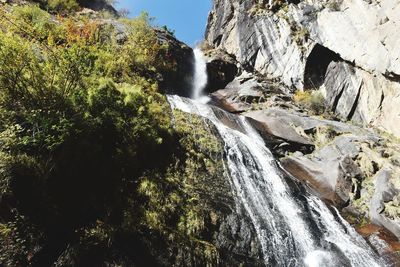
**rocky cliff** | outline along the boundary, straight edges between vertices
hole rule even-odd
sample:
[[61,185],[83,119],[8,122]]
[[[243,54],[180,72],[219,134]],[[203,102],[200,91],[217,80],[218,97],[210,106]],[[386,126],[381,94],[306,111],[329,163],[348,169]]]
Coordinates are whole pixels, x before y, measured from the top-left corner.
[[[210,70],[214,67],[214,61],[229,57],[226,63],[237,66],[237,75],[212,94],[213,103],[227,110],[249,117],[289,172],[315,189],[320,196],[342,208],[351,220],[363,226],[367,225],[370,221],[387,229],[399,239],[400,235],[399,204],[400,190],[398,178],[400,172],[399,157],[400,115],[399,111],[400,91],[400,59],[399,55],[400,35],[397,30],[400,24],[400,3],[394,0],[370,1],[359,0],[327,1],[297,1],[215,0],[209,18],[204,49],[209,58]],[[222,74],[232,72],[227,68],[218,70]]]
[[210,15],[206,39],[213,47],[221,49],[234,56],[244,70],[255,72],[277,80],[292,90],[322,89],[327,106],[343,118],[367,125],[373,125],[399,136],[400,130],[396,127],[400,119],[395,107],[399,104],[399,84],[400,62],[398,48],[400,37],[397,29],[400,22],[400,5],[398,1],[389,0],[379,1],[348,0],[340,1],[272,1],[268,4],[263,4],[267,1],[237,1],[217,0]]

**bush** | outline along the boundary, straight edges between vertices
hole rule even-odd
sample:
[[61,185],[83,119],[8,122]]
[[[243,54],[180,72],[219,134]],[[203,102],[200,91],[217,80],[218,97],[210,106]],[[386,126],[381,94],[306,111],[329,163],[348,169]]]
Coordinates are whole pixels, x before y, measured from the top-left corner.
[[306,109],[310,112],[314,114],[319,115],[323,114],[325,111],[325,101],[323,96],[320,91],[299,91],[301,90],[297,91],[293,97],[293,100],[302,107]]
[[57,36],[61,34],[60,31],[55,23],[51,21],[51,15],[41,9],[35,5],[27,5],[23,6],[19,6],[13,7],[13,13],[5,13],[1,14],[9,20],[6,21],[12,21],[12,23],[8,23],[7,28],[7,33],[14,33],[19,35],[24,38],[32,40],[41,41],[39,42],[46,41],[50,35],[53,35],[53,38],[57,38]]
[[[115,250],[124,259],[131,256],[132,247],[138,247],[140,258],[147,247],[139,242],[159,241],[181,250],[180,244],[197,244],[196,249],[214,256],[215,248],[206,242],[196,240],[204,237],[207,203],[199,203],[199,191],[213,192],[214,180],[221,176],[220,145],[216,139],[211,142],[202,118],[191,118],[191,124],[183,123],[183,114],[175,114],[175,128],[171,127],[171,114],[165,96],[161,95],[158,88],[161,73],[166,70],[173,72],[175,66],[168,54],[168,47],[160,42],[151,26],[151,19],[145,13],[137,19],[120,21],[126,30],[127,40],[117,42],[113,24],[105,24],[81,17],[62,18],[50,15],[36,6],[28,5],[2,10],[7,19],[0,21],[0,80],[0,266],[50,266],[61,253],[60,262],[74,254],[73,263],[88,261],[80,266],[101,265],[103,258],[114,257]],[[153,257],[146,255],[150,267],[155,265]],[[189,246],[186,253],[193,253]]]
[[52,11],[54,11],[58,13],[68,13],[79,10],[79,6],[76,0],[48,0],[47,3],[47,7]]
[[[165,53],[149,23],[149,18],[145,15],[135,20],[125,22],[129,32],[127,41],[120,45],[112,41],[112,29],[105,30],[95,23],[85,20],[64,19],[53,23],[49,14],[35,6],[15,7],[11,13],[4,14],[16,23],[0,20],[0,27],[7,30],[0,31],[0,149],[0,243],[8,242],[12,245],[0,248],[0,265],[12,262],[13,258],[22,260],[19,265],[26,265],[28,255],[37,266],[45,266],[43,256],[47,253],[57,253],[76,232],[88,228],[99,220],[119,224],[126,209],[139,209],[131,203],[137,203],[136,190],[139,178],[146,172],[162,172],[171,159],[175,143],[167,101],[158,91],[157,77],[160,70],[169,66],[163,58]],[[37,233],[30,231],[34,237],[22,233],[21,228],[9,227],[15,220],[12,215],[14,211],[37,229]],[[40,253],[34,248],[27,246],[31,239],[42,244]],[[97,36],[101,33],[110,37],[107,42]],[[11,236],[23,240],[14,246]],[[48,260],[58,255],[46,255]],[[10,235],[10,230],[18,234]]]

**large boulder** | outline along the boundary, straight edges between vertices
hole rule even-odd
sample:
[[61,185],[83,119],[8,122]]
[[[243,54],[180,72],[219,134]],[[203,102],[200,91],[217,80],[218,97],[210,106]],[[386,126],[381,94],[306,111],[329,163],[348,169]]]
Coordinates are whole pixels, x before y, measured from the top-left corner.
[[[323,119],[316,117],[311,117],[306,114],[291,110],[274,107],[266,109],[253,111],[248,111],[243,114],[250,119],[250,121],[263,137],[277,155],[285,155],[289,152],[300,151],[307,154],[313,151],[315,147],[320,147],[330,141],[330,139],[337,135],[348,134],[354,134],[375,140],[374,136],[371,132],[363,130],[357,127],[340,122]],[[343,150],[346,148],[351,151],[352,147],[348,145],[351,139],[339,140]],[[329,158],[332,153],[327,153]]]
[[391,184],[391,180],[393,173],[389,168],[384,168],[378,172],[374,178],[374,184],[375,190],[370,202],[370,207],[369,211],[371,220],[375,223],[384,227],[400,238],[400,219],[397,217],[392,218],[388,217],[385,213],[385,204],[393,200],[400,192],[400,190]]
[[256,101],[260,101],[263,97],[266,89],[263,84],[259,83],[254,77],[254,76],[248,73],[243,73],[241,76],[237,77],[223,89],[221,89],[211,94],[211,103],[223,109],[233,113],[237,113],[245,111],[251,108],[252,102]]
[[328,106],[334,112],[338,114],[343,118],[367,125],[372,124],[400,137],[400,128],[396,126],[400,124],[400,113],[397,111],[400,103],[400,83],[387,79],[381,74],[373,74],[353,66],[345,62],[331,62],[327,69],[323,89]]
[[357,147],[351,141],[352,137],[342,135],[341,139],[336,139],[334,143],[322,148],[311,156],[297,155],[296,154],[283,159],[282,162],[284,168],[297,178],[314,188],[321,198],[331,201],[337,206],[342,207],[349,203],[351,194],[357,194],[355,185],[359,183],[363,177],[360,169],[353,160],[354,155],[354,151],[357,151]]
[[238,76],[223,89],[221,89],[211,94],[211,103],[223,109],[233,113],[240,113],[256,108],[261,104],[264,108],[273,106],[290,108],[296,110],[296,106],[292,105],[290,101],[291,97],[287,95],[287,90],[282,85],[270,80],[265,80],[251,73],[245,71]]
[[216,49],[217,50],[212,49],[212,50],[205,51],[205,54],[207,62],[207,68],[208,82],[204,92],[211,93],[217,90],[225,88],[227,84],[231,82],[235,78],[238,73],[238,69],[237,64],[234,58],[222,50]]

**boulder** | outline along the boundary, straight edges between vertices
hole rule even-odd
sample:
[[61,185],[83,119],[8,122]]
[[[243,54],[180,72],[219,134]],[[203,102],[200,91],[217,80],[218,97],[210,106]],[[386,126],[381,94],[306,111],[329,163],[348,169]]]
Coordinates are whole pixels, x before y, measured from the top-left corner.
[[245,116],[249,117],[256,129],[260,131],[263,136],[268,135],[272,135],[279,138],[291,143],[295,143],[309,146],[313,146],[313,143],[307,138],[299,134],[295,129],[296,126],[292,125],[286,118],[281,116],[277,116],[272,112],[268,112],[262,111],[252,111],[245,113]]
[[400,191],[391,185],[390,181],[392,174],[391,169],[384,168],[378,172],[374,178],[374,193],[370,202],[369,214],[372,222],[376,224],[381,225],[397,236],[397,238],[400,238],[400,220],[397,218],[391,219],[384,215],[385,208],[385,204],[393,199]]
[[211,94],[212,105],[213,104],[221,108],[230,112],[237,113],[245,111],[251,108],[251,103],[254,101],[260,101],[264,95],[266,89],[262,84],[258,82],[254,76],[249,73],[244,72],[241,76],[235,78],[235,80],[231,82],[223,89],[217,91]]
[[351,120],[366,125],[373,125],[382,129],[395,135],[400,136],[400,128],[396,126],[400,124],[400,113],[397,111],[400,103],[400,83],[389,80],[381,74],[372,74],[351,65],[345,62],[331,62],[327,69],[324,83],[323,90],[328,107],[334,112],[344,119]]
[[208,82],[204,92],[211,93],[217,90],[225,88],[227,84],[231,82],[235,77],[238,73],[238,68],[235,59],[221,50],[213,50],[205,52],[207,63],[207,68]]
[[[358,149],[355,143],[350,141],[354,136],[340,136],[333,141],[333,143],[328,145],[308,156],[303,156],[293,155],[282,159],[282,164],[285,169],[294,176],[312,187],[320,197],[331,202],[337,206],[342,207],[346,206],[350,200],[351,194],[357,194],[355,184],[362,180],[362,172],[352,158],[353,154],[352,151],[357,151]],[[341,143],[352,146],[351,148],[341,146]]]
[[263,79],[260,77],[251,73],[244,71],[241,75],[237,77],[224,88],[217,91],[211,94],[211,103],[227,111],[235,113],[240,113],[262,106],[263,108],[270,107],[276,107],[289,108],[297,110],[297,107],[291,103],[291,97],[287,95],[288,89],[272,80]]
[[287,125],[291,125],[294,129],[300,127],[303,131],[308,132],[312,132],[319,126],[330,127],[334,131],[338,133],[354,133],[364,134],[367,136],[375,136],[371,131],[362,129],[359,127],[341,122],[337,121],[330,120],[317,117],[311,117],[305,113],[301,113],[297,111],[283,109],[281,108],[273,107],[265,110],[253,111],[244,113],[245,116],[255,119],[262,120],[266,117],[272,117],[283,120]]

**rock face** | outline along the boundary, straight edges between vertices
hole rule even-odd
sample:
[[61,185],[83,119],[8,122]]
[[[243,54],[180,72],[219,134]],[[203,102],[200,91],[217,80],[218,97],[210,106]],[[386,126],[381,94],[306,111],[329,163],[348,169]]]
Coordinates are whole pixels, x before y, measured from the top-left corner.
[[400,38],[400,34],[398,30],[400,23],[400,2],[393,0],[374,1],[352,0],[345,0],[338,8],[338,10],[333,12],[327,9],[321,11],[318,15],[314,32],[318,42],[324,46],[340,54],[343,59],[353,63],[366,71],[380,73],[392,78],[398,78],[400,74],[400,52],[398,48]]
[[89,8],[96,11],[107,11],[114,15],[118,15],[118,13],[116,9],[107,1],[103,0],[79,0],[78,3],[82,6]]
[[192,78],[194,74],[194,54],[192,48],[191,48],[182,42],[176,39],[173,35],[166,31],[158,29],[156,29],[156,33],[158,37],[160,42],[164,44],[168,47],[168,56],[170,61],[174,64],[175,68],[171,71],[164,73],[161,84],[163,91],[169,94],[177,94],[182,96],[189,97],[191,93],[192,82]]
[[[373,223],[383,226],[400,239],[400,223],[398,219],[400,212],[400,185],[396,178],[400,173],[399,141],[395,136],[400,136],[400,49],[400,35],[398,29],[400,25],[400,2],[395,0],[291,1],[214,0],[214,5],[209,17],[206,38],[211,48],[228,54],[237,62],[238,74],[230,83],[211,94],[212,103],[228,111],[245,115],[260,133],[288,172],[311,187],[321,197],[339,207],[356,222],[362,222],[366,218]],[[295,90],[302,92],[312,91],[321,94],[326,108],[325,118],[309,116],[314,113],[304,108],[296,99]],[[358,125],[344,123],[350,120]],[[314,101],[309,95],[307,101]]]
[[236,59],[246,70],[259,72],[267,75],[272,78],[279,78],[286,84],[301,88],[302,80],[302,70],[304,66],[301,47],[297,45],[296,41],[291,35],[290,24],[284,19],[275,14],[271,14],[263,16],[252,13],[257,11],[253,9],[254,5],[253,1],[240,1],[218,0],[214,2],[214,10],[210,13],[206,37],[209,43],[216,47],[220,48],[233,55]]
[[399,103],[400,53],[398,48],[400,36],[397,30],[400,24],[400,2],[392,0],[374,1],[354,0],[332,1],[272,1],[267,5],[262,1],[215,0],[213,10],[210,14],[206,37],[209,44],[230,54],[241,64],[241,69],[265,75],[269,80],[276,80],[291,89],[322,89],[329,107],[343,118],[367,125],[371,124],[400,137],[400,130],[394,126],[400,124],[400,116],[395,108]]
[[381,128],[400,137],[400,128],[396,126],[400,120],[398,109],[400,102],[400,83],[387,79],[381,74],[373,74],[358,68],[352,66],[345,62],[332,62],[328,67],[324,83],[323,89],[326,95],[326,102],[330,109],[345,119],[351,120],[366,125],[371,124]]

